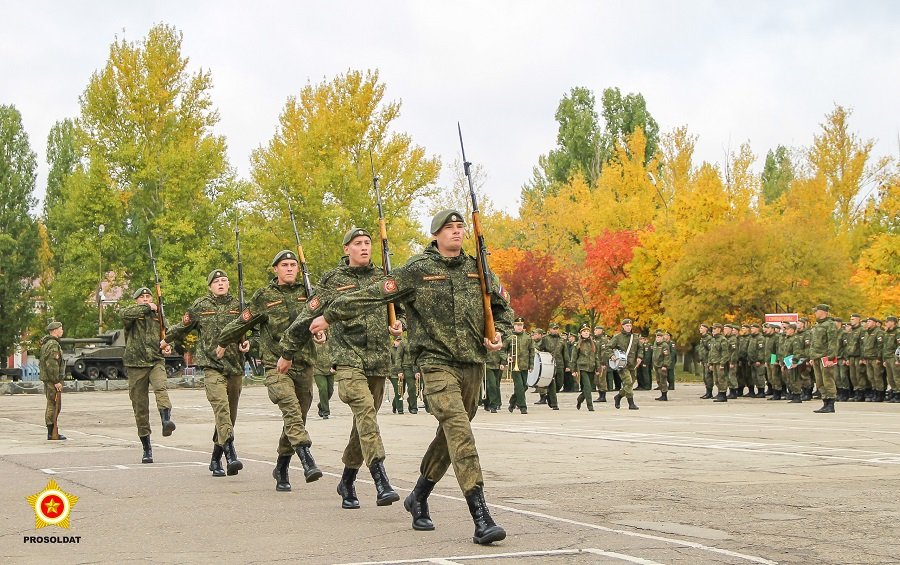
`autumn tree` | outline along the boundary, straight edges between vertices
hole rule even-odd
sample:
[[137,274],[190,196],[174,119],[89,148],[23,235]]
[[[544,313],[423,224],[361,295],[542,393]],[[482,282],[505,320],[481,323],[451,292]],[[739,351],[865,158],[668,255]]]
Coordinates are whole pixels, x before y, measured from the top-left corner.
[[590,306],[597,313],[599,320],[608,325],[613,324],[624,315],[621,299],[618,293],[618,285],[626,276],[625,266],[631,261],[634,247],[638,245],[638,237],[636,232],[628,230],[614,231],[605,230],[601,235],[584,242],[585,254],[584,269],[582,281],[590,297]]
[[787,148],[779,144],[774,151],[770,149],[767,154],[763,170],[761,176],[763,200],[767,204],[772,204],[784,193],[788,190],[790,184],[794,177],[794,168]]
[[504,288],[510,294],[510,303],[517,316],[522,316],[529,324],[546,328],[567,292],[567,279],[562,272],[553,257],[548,254],[512,248],[494,252],[491,259],[491,267],[500,279]]

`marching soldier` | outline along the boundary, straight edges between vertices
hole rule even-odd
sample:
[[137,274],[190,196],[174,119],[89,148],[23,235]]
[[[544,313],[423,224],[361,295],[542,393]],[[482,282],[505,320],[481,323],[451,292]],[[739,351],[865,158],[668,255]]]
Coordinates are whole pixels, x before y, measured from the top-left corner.
[[602,326],[595,326],[594,333],[594,339],[596,346],[597,353],[596,372],[596,382],[598,393],[598,397],[594,402],[606,402],[606,394],[612,386],[612,378],[609,373],[609,366],[608,361],[610,354],[608,347],[608,339]]
[[511,368],[512,377],[514,385],[514,394],[510,397],[508,409],[511,414],[517,406],[522,414],[527,414],[527,407],[525,399],[525,391],[527,387],[527,374],[533,369],[535,345],[533,339],[524,332],[524,318],[517,317],[513,326],[513,332],[506,341],[507,362]]
[[836,390],[834,370],[837,361],[840,338],[837,327],[829,316],[829,306],[825,304],[818,304],[815,309],[815,315],[817,323],[810,331],[810,344],[809,355],[816,381],[816,387],[821,393],[823,401],[823,407],[813,412],[822,413],[835,413],[834,405],[836,397]]
[[576,408],[580,410],[582,403],[586,401],[588,411],[594,411],[592,399],[592,379],[596,374],[597,346],[591,337],[590,327],[586,324],[581,327],[580,336],[573,353],[572,366],[573,376],[579,379],[581,391],[577,397]]
[[[377,413],[384,400],[385,382],[391,371],[391,336],[401,336],[404,325],[401,305],[395,303],[396,321],[388,327],[386,307],[372,307],[357,311],[356,317],[335,322],[331,327],[331,352],[339,398],[351,408],[353,416],[349,439],[342,456],[344,468],[337,490],[342,499],[342,509],[357,509],[360,505],[355,489],[357,474],[363,463],[368,468],[376,487],[376,506],[386,506],[401,500],[390,484],[384,465],[386,455],[377,420]],[[343,237],[343,255],[338,266],[324,275],[319,283],[315,294],[307,303],[307,308],[288,328],[283,339],[282,357],[278,362],[278,370],[285,373],[290,366],[291,355],[312,337],[308,329],[312,320],[320,316],[326,307],[343,294],[374,284],[384,285],[389,279],[387,275],[371,261],[372,237],[366,229],[353,227]],[[404,374],[407,386],[416,386],[410,375]]]
[[572,392],[579,388],[573,375],[573,367],[572,363],[577,337],[576,332],[573,331],[568,334],[564,350],[564,363],[565,367],[564,372],[564,392]]
[[136,304],[125,308],[121,313],[124,324],[126,344],[123,358],[129,385],[129,394],[132,404],[139,437],[143,448],[142,463],[153,463],[150,435],[151,431],[149,421],[149,386],[153,389],[162,424],[163,436],[170,436],[177,427],[171,419],[172,405],[167,392],[167,376],[163,352],[168,353],[171,349],[160,350],[160,326],[165,327],[165,320],[161,320],[157,305],[153,300],[150,288],[142,287],[133,294]]
[[709,325],[703,322],[699,327],[700,340],[697,346],[698,357],[702,372],[706,391],[704,395],[699,398],[704,399],[711,399],[713,396],[714,376],[709,367],[709,358],[710,344],[712,337],[709,333]]
[[[548,404],[551,409],[555,410],[559,410],[556,391],[556,385],[555,380],[551,380],[550,384],[546,387],[535,387],[536,390],[541,393],[541,399],[534,404]],[[534,331],[533,336],[535,343],[535,350],[551,353],[551,357],[553,353],[547,350],[547,338],[542,329],[539,328]],[[554,357],[554,367],[556,365]]]
[[661,394],[654,400],[661,401],[667,401],[668,384],[669,360],[671,350],[668,342],[665,341],[664,336],[665,332],[661,330],[656,330],[655,335],[655,341],[652,347],[652,361],[657,383]]
[[313,369],[315,350],[311,343],[291,354],[291,368],[284,374],[277,370],[277,364],[282,354],[281,340],[285,329],[303,308],[308,299],[303,283],[298,281],[299,265],[297,255],[288,249],[276,253],[271,264],[274,276],[267,286],[256,291],[239,317],[228,324],[219,335],[216,356],[221,358],[230,344],[243,342],[248,331],[257,325],[260,335],[259,349],[266,372],[265,382],[270,401],[280,408],[284,425],[277,448],[278,456],[273,474],[276,484],[276,491],[289,492],[291,488],[288,469],[295,451],[303,467],[306,483],[318,480],[322,475],[314,460],[310,449],[312,442],[305,426],[307,415],[312,402]]
[[319,396],[317,407],[319,417],[323,419],[330,419],[330,400],[333,395],[334,387],[334,376],[335,370],[331,360],[330,345],[326,337],[320,342],[314,342],[315,352],[314,379]]
[[638,341],[632,331],[632,319],[626,318],[621,321],[622,331],[613,337],[608,346],[611,351],[618,349],[625,353],[627,364],[621,371],[622,385],[621,391],[614,398],[614,406],[619,409],[622,396],[626,398],[630,410],[639,410],[633,399],[633,387],[635,380],[636,370],[641,366],[643,359],[638,351]]
[[[47,439],[52,441],[53,422],[56,415],[58,425],[57,403],[56,401],[57,395],[62,393],[63,381],[65,377],[65,365],[59,341],[64,332],[62,323],[52,320],[46,327],[47,335],[41,339],[40,360],[39,370],[44,389],[46,399],[45,422],[47,429]],[[67,440],[65,436],[58,433],[57,440]]]
[[563,389],[564,368],[564,355],[565,339],[560,335],[558,323],[551,323],[549,327],[549,333],[543,337],[542,342],[543,350],[548,352],[552,355],[554,362],[554,377],[552,385],[548,387],[548,394],[552,394],[551,402],[551,406],[558,406],[557,397],[557,393]]
[[435,437],[425,454],[420,467],[421,474],[413,490],[403,503],[412,516],[414,530],[434,530],[428,507],[428,496],[452,463],[459,486],[465,497],[475,526],[474,543],[487,544],[504,539],[507,533],[494,522],[484,498],[484,482],[470,421],[477,413],[486,350],[499,350],[502,346],[501,334],[508,334],[512,328],[512,314],[506,295],[496,292],[491,295],[491,307],[498,332],[491,343],[481,334],[484,327],[483,297],[475,259],[461,251],[466,227],[461,214],[454,210],[443,210],[434,217],[431,226],[433,240],[423,253],[413,257],[386,281],[340,297],[327,308],[322,319],[313,323],[309,330],[316,332],[329,322],[351,319],[375,305],[401,301],[406,304],[409,320],[411,349],[417,352],[417,364],[423,372],[426,397],[439,426]]
[[213,410],[215,426],[212,440],[214,444],[209,469],[215,477],[226,476],[226,470],[222,466],[221,458],[224,452],[226,458],[228,475],[235,475],[244,467],[235,452],[233,427],[236,420],[239,400],[242,388],[243,370],[243,353],[249,352],[250,344],[246,339],[238,345],[230,346],[222,357],[218,358],[215,351],[220,330],[241,313],[239,299],[229,293],[231,283],[224,271],[217,269],[210,273],[207,279],[209,292],[196,300],[183,316],[181,322],[168,329],[166,340],[160,340],[160,347],[165,350],[172,343],[182,341],[192,332],[198,332],[198,342],[195,351],[195,365],[203,370],[207,398]]

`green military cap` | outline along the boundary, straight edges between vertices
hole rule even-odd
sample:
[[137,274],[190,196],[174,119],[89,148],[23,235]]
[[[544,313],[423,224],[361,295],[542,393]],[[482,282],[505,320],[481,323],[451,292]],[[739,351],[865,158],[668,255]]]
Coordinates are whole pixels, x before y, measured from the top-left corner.
[[520,323],[524,324],[524,318],[520,317],[517,317],[514,321],[514,323]]
[[659,337],[661,337],[665,335],[665,333],[663,330],[659,330],[659,329],[655,331],[655,335]]
[[880,320],[873,316],[871,316],[867,318],[866,321],[870,321],[879,322]]
[[590,331],[590,328],[588,324],[583,324],[580,329],[579,331],[586,331],[584,330]]
[[561,337],[567,337],[568,335],[568,333],[564,331],[561,331],[560,334]]
[[714,330],[716,328],[718,328],[720,329],[724,327],[723,324],[719,323],[714,323],[713,326]]
[[793,322],[787,322],[789,323],[785,324],[786,329],[792,329],[796,330],[797,328],[797,324]]
[[603,326],[599,325],[595,325],[594,328],[594,330],[601,329],[599,330],[604,330],[605,328]]
[[46,327],[46,331],[49,332],[57,329],[62,327],[62,323],[57,321],[51,321]]
[[559,324],[555,323],[551,323],[549,326],[550,329],[559,329]]
[[889,317],[888,315],[885,319],[886,322],[893,322],[897,323],[898,322],[898,318],[896,316],[890,315]]
[[753,328],[755,328],[760,329],[760,325],[757,323],[753,323],[748,327]]
[[132,296],[135,299],[139,298],[141,295],[148,294],[148,295],[152,294],[149,288],[145,287],[141,287],[134,292]]
[[295,253],[289,250],[282,250],[275,255],[271,264],[273,267],[278,265],[281,261],[286,260],[297,260],[297,257]]
[[437,213],[433,218],[431,224],[431,233],[435,234],[441,230],[447,223],[454,222],[463,222],[465,226],[462,214],[455,210],[449,209],[445,209]]
[[708,329],[710,329],[710,326],[706,323],[702,323],[701,322],[700,327],[704,327]]
[[211,285],[214,280],[218,278],[224,277],[228,278],[224,271],[220,270],[221,269],[216,269],[211,272],[208,276],[207,283],[208,281],[208,286]]
[[801,322],[805,323],[809,320],[805,317],[799,317],[798,321]]
[[751,326],[747,324],[741,324],[740,328],[742,329],[745,328],[749,329]]
[[857,313],[853,313],[849,316],[852,318],[861,318],[861,315]]
[[351,241],[357,237],[364,236],[368,237],[372,239],[371,235],[368,231],[363,228],[353,227],[344,235],[343,241],[343,245],[348,245]]
[[541,328],[537,328],[533,330],[532,333],[542,334],[543,335],[545,333],[543,329]]
[[822,304],[818,304],[815,308],[815,310],[821,310],[829,313],[830,307],[828,304],[820,303]]
[[633,323],[631,319],[630,318],[626,318],[621,321],[621,325],[631,324]]

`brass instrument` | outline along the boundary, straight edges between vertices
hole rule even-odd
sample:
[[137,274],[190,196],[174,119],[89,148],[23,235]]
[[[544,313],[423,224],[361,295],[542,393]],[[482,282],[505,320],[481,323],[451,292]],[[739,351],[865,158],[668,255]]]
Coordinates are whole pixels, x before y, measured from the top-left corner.
[[515,334],[514,332],[513,337],[511,344],[511,356],[514,358],[509,361],[513,366],[512,371],[520,371],[518,360],[518,338],[520,334]]

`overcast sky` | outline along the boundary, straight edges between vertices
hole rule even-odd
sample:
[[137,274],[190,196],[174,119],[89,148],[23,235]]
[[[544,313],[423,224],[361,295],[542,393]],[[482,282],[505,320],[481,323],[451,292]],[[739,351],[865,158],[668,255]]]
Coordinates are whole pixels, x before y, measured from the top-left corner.
[[586,86],[598,95],[608,86],[643,94],[663,133],[683,124],[699,137],[696,158],[721,162],[725,149],[749,140],[761,163],[767,151],[779,144],[795,147],[809,144],[826,114],[838,103],[853,109],[852,126],[863,138],[877,138],[876,153],[897,155],[900,126],[900,14],[897,2],[593,1],[415,1],[240,2],[0,1],[0,104],[14,104],[19,110],[41,166],[36,194],[42,198],[46,180],[46,138],[54,121],[79,115],[78,100],[92,72],[104,66],[115,35],[139,41],[154,23],[169,23],[184,32],[183,51],[194,69],[210,69],[214,82],[212,97],[222,117],[217,130],[227,138],[230,163],[247,178],[250,152],[271,139],[286,99],[310,81],[316,83],[351,69],[379,69],[390,99],[402,99],[402,114],[397,126],[447,165],[459,154],[455,123],[462,122],[468,159],[482,165],[488,174],[487,190],[497,204],[512,211],[539,155],[555,147],[556,125],[553,116],[560,98],[574,86]]

